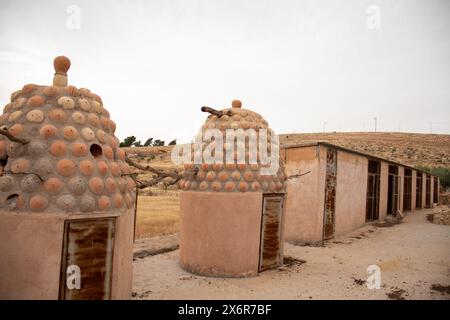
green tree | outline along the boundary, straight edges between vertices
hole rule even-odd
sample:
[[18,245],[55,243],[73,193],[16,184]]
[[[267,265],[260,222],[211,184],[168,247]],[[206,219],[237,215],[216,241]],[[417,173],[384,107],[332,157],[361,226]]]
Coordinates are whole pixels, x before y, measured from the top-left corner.
[[128,136],[130,137],[126,137],[123,142],[120,142],[120,147],[129,147],[135,143],[136,139],[136,137],[134,136]]
[[145,147],[150,146],[151,146],[153,141],[153,138],[149,138],[149,140],[148,138],[144,144],[144,146],[147,146]]
[[163,146],[165,145],[165,141],[158,139],[154,141],[153,146]]
[[440,183],[444,188],[449,188],[450,186],[450,168],[448,167],[434,167],[434,168],[426,166],[417,166],[418,169],[429,172],[430,173],[439,177]]

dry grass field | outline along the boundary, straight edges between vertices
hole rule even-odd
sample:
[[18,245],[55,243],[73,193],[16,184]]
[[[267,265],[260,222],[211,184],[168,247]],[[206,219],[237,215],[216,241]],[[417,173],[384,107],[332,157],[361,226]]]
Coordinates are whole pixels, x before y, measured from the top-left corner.
[[139,195],[136,225],[136,239],[177,233],[179,229],[180,218],[179,213],[179,197],[175,194],[171,194],[167,195],[154,195],[156,196]]

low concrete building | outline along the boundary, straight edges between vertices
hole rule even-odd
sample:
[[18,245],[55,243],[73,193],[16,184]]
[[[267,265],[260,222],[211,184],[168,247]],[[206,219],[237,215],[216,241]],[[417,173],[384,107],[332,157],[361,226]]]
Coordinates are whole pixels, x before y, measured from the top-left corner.
[[280,150],[281,156],[285,162],[285,168],[288,179],[286,209],[285,238],[289,242],[300,243],[319,242],[347,233],[371,221],[384,220],[387,215],[395,215],[418,209],[432,207],[438,200],[439,179],[429,173],[404,165],[324,142],[281,146]]

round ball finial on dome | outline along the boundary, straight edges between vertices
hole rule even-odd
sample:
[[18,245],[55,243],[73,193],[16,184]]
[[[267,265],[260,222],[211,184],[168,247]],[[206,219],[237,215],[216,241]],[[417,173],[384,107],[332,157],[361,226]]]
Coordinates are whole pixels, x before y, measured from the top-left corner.
[[242,107],[242,103],[241,101],[236,99],[237,100],[233,100],[232,103],[232,108],[240,108]]
[[54,64],[55,72],[58,73],[66,74],[69,69],[71,64],[70,59],[64,56],[59,56],[54,59]]
[[67,86],[67,71],[69,70],[71,63],[69,59],[67,57],[63,56],[59,56],[54,59],[53,65],[54,63],[55,74],[53,80],[53,85],[56,86]]

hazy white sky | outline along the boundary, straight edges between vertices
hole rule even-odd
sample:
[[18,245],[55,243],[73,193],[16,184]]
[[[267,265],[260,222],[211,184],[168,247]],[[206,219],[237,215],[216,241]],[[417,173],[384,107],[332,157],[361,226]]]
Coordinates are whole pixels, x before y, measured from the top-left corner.
[[[243,100],[243,105],[263,115],[277,133],[300,132],[321,132],[326,121],[326,131],[373,131],[374,117],[378,118],[378,131],[398,131],[450,133],[450,0],[388,0],[384,1],[336,0],[305,1],[301,0],[227,0],[65,1],[36,1],[0,0],[0,104],[5,105],[9,100],[10,94],[27,83],[50,84],[53,76],[52,58],[62,54],[70,57],[69,83],[78,87],[85,87],[100,95],[118,128],[116,132],[120,139],[132,134],[144,141],[149,137],[190,142],[207,116],[199,111],[202,104],[217,108],[227,107],[235,97]],[[78,29],[76,11],[71,11],[71,4],[80,8]]]

